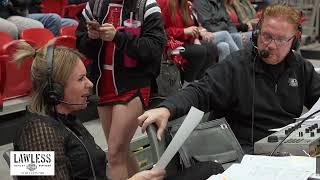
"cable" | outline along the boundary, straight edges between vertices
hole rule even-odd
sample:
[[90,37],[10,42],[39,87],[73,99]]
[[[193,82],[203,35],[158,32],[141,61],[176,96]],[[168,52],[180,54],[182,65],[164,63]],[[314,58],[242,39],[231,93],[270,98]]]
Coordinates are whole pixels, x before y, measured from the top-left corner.
[[281,140],[270,154],[269,156],[273,156],[275,152],[278,148],[291,134],[295,129],[296,131],[296,128],[301,126],[304,122],[314,115],[320,112],[320,110],[318,110],[316,111],[305,118],[298,123],[294,126],[292,127],[288,133],[284,138],[284,139]]
[[254,102],[255,104],[255,66],[257,55],[257,54],[256,52],[253,62],[253,66],[252,71],[253,75],[252,86],[253,86],[252,91],[252,99],[251,116],[251,145],[253,149],[254,146],[254,121],[255,107]]

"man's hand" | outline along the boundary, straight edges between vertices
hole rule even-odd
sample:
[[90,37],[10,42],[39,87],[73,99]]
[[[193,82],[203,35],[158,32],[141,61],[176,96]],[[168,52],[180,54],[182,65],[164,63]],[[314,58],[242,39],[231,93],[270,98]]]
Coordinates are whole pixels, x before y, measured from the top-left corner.
[[106,23],[104,24],[102,24],[99,29],[100,34],[100,38],[105,41],[111,41],[113,40],[116,33],[116,29],[115,28],[112,24]]
[[167,108],[163,107],[159,107],[161,108],[152,109],[145,112],[140,116],[138,118],[138,122],[142,129],[142,132],[144,132],[149,125],[155,122],[158,127],[157,133],[157,137],[160,141],[161,139],[161,137],[167,125],[168,120],[170,116],[170,112]]
[[154,169],[142,171],[136,174],[130,178],[128,179],[131,180],[160,180],[164,179],[165,174],[165,170],[157,168],[152,168]]

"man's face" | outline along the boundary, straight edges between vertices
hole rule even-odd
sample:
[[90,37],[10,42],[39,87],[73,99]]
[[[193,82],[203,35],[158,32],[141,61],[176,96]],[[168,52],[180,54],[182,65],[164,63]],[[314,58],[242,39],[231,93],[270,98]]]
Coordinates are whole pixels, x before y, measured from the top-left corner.
[[266,50],[269,52],[269,56],[266,58],[262,58],[265,63],[270,64],[277,64],[284,60],[284,59],[290,50],[291,48],[293,39],[296,32],[295,28],[293,24],[288,23],[286,19],[282,17],[264,17],[264,20],[261,26],[261,27],[258,38],[258,49],[261,50]]

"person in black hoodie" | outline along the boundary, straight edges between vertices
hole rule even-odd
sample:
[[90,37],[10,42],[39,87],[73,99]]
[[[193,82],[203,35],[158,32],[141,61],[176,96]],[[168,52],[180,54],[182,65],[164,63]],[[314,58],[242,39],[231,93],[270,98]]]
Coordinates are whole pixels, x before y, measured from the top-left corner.
[[[43,25],[38,21],[28,18],[24,17],[24,13],[20,11],[13,5],[13,1],[15,4],[15,1],[5,0],[4,0],[0,2],[0,30],[1,32],[5,32],[11,35],[14,39],[18,39],[21,32],[26,29],[33,28],[43,28]],[[25,8],[26,4],[24,3],[20,5]]]
[[297,47],[301,37],[301,17],[300,12],[287,5],[276,5],[267,6],[260,21],[261,23],[258,29],[253,35],[255,44],[253,48],[240,50],[231,54],[222,62],[210,67],[206,72],[205,76],[198,82],[192,84],[171,97],[167,98],[158,108],[146,112],[138,118],[143,130],[150,124],[154,122],[158,125],[158,138],[160,138],[169,118],[172,119],[184,115],[193,106],[205,111],[213,111],[215,118],[225,117],[243,148],[246,153],[253,153],[253,143],[270,134],[269,129],[281,127],[289,124],[295,122],[294,118],[300,117],[304,106],[310,109],[317,101],[320,96],[320,77],[314,69],[312,64],[293,51]]
[[[152,85],[155,81],[160,69],[160,63],[164,46],[166,41],[160,9],[155,0],[146,0],[145,3],[137,3],[144,1],[120,0],[90,0],[82,12],[80,23],[76,32],[77,40],[77,48],[89,58],[91,62],[89,69],[89,76],[95,85],[95,92],[99,97],[99,103],[98,110],[102,125],[108,144],[108,162],[111,179],[125,179],[133,175],[138,169],[137,163],[129,150],[129,144],[138,126],[137,117],[142,113],[144,108],[148,106],[149,98],[152,89]],[[137,28],[135,34],[124,27],[124,21],[130,23],[130,17],[137,21],[132,21],[133,27]],[[140,12],[135,12],[137,8]]]

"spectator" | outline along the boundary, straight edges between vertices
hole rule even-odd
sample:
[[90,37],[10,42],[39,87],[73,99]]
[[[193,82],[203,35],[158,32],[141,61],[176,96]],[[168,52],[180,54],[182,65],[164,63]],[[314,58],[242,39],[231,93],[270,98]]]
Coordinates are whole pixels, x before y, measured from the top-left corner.
[[236,27],[231,23],[229,16],[224,5],[224,0],[197,0],[193,2],[195,8],[198,14],[199,19],[203,26],[205,28],[210,32],[224,31],[228,31],[240,49],[243,48],[250,48],[251,46],[251,32],[240,33],[238,32]]
[[25,15],[30,18],[41,22],[44,26],[46,28],[53,32],[54,35],[57,36],[59,35],[60,28],[65,26],[78,25],[78,23],[77,21],[73,19],[60,17],[58,14],[54,13],[40,13],[40,6],[41,0],[31,0],[31,4],[28,7],[28,12],[30,12]]
[[188,2],[187,0],[183,0],[179,2],[176,0],[158,0],[159,5],[161,9],[162,16],[164,20],[164,24],[165,30],[168,36],[183,43],[184,50],[179,53],[187,61],[183,68],[182,73],[182,77],[184,81],[183,86],[185,86],[191,82],[198,79],[202,76],[204,71],[208,66],[217,61],[217,54],[216,46],[211,43],[212,42],[199,41],[200,38],[207,41],[211,41],[213,35],[206,33],[205,29],[200,28],[195,16],[192,19]]
[[247,0],[225,0],[225,6],[230,18],[231,22],[236,25],[237,29],[242,32],[251,31],[252,31],[254,26],[258,23],[258,18],[255,17],[256,13],[256,12],[251,3]]
[[136,160],[129,150],[129,144],[138,126],[136,119],[142,113],[144,108],[147,107],[151,90],[152,84],[159,72],[161,58],[165,41],[165,37],[160,9],[155,0],[147,0],[143,9],[139,9],[142,15],[143,21],[137,24],[137,33],[135,34],[129,32],[124,29],[124,21],[132,17],[130,11],[135,10],[136,4],[129,0],[121,1],[100,1],[90,0],[87,4],[86,9],[83,10],[81,20],[76,32],[77,40],[77,48],[93,61],[89,68],[90,78],[94,81],[96,93],[99,97],[99,101],[98,112],[108,145],[108,162],[110,177],[115,180],[120,179],[125,179],[133,175],[138,169],[138,165]]
[[15,9],[11,1],[7,0],[3,0],[0,4],[0,30],[1,32],[5,32],[11,35],[14,39],[18,39],[21,32],[26,29],[33,28],[43,28],[43,25],[39,22],[30,18],[22,17],[23,14]]

